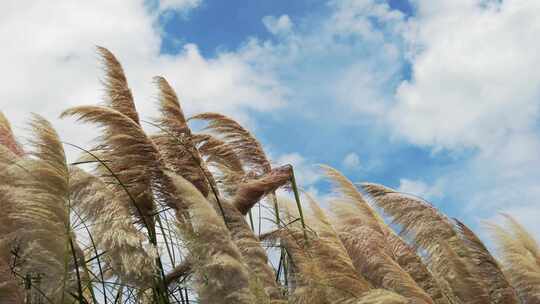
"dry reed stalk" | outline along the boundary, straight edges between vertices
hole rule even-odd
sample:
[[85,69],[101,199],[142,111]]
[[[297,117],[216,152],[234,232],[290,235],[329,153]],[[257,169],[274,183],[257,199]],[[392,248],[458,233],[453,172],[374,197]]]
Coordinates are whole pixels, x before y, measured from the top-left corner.
[[374,287],[389,290],[399,294],[417,303],[421,303],[430,304],[434,303],[430,296],[421,288],[420,288],[409,274],[399,266],[387,248],[385,235],[365,224],[365,220],[360,214],[359,210],[348,202],[342,202],[340,203],[333,203],[332,210],[336,216],[336,227],[340,238],[352,259],[356,270],[370,281]]
[[[152,215],[155,211],[151,186],[152,174],[149,174],[149,168],[156,168],[155,163],[158,158],[157,151],[140,127],[140,121],[130,89],[122,67],[116,57],[106,48],[98,47],[97,50],[102,59],[105,72],[104,84],[106,93],[104,97],[105,106],[94,107],[90,106],[74,107],[63,112],[60,117],[71,116],[78,116],[78,120],[90,122],[100,125],[103,131],[98,140],[97,146],[91,151],[96,155],[103,157],[109,167],[105,168],[101,162],[96,167],[98,175],[111,187],[120,200],[124,201],[127,206],[131,206],[133,214],[145,223],[146,227],[152,230],[153,224]],[[126,193],[126,186],[130,193]]]
[[365,200],[354,184],[338,171],[328,166],[322,166],[325,173],[334,186],[333,191],[336,198],[331,207],[335,215],[336,229],[349,254],[353,259],[356,269],[368,279],[375,287],[388,289],[420,303],[434,303],[431,295],[421,288],[413,278],[394,260],[394,256],[387,239],[390,235],[398,238],[393,231]]
[[[116,197],[132,210],[132,214],[148,224],[153,222],[153,215],[155,211],[155,206],[151,191],[152,173],[159,167],[158,162],[159,156],[155,147],[142,130],[139,125],[127,116],[111,108],[99,106],[80,106],[65,110],[60,117],[76,116],[77,120],[97,124],[104,130],[101,139],[103,146],[101,152],[106,158],[107,167],[111,170],[114,176],[100,163],[99,168],[99,174],[115,193]],[[125,191],[124,186],[128,188],[129,194]],[[134,202],[130,202],[133,197]]]
[[431,205],[415,197],[404,195],[386,187],[374,184],[363,184],[363,189],[373,198],[375,203],[388,215],[392,217],[393,221],[402,226],[402,233],[412,237],[416,245],[425,250],[429,255],[429,266],[438,279],[447,281],[451,287],[454,295],[461,301],[467,303],[490,303],[487,287],[482,279],[478,268],[472,261],[472,253],[463,240],[457,233],[451,220],[439,212]]
[[313,243],[308,245],[313,246],[319,263],[323,263],[322,269],[333,287],[339,291],[348,291],[350,295],[354,295],[357,298],[361,297],[370,287],[370,285],[363,275],[357,272],[353,262],[339,236],[324,212],[314,200],[307,194],[305,194],[313,215],[307,217],[307,225],[314,230],[317,235]]
[[490,303],[503,304],[516,304],[520,302],[515,291],[506,278],[498,263],[475,233],[463,223],[456,219],[457,226],[462,237],[471,253],[470,261],[476,265],[479,272],[478,277],[485,282],[488,288]]
[[223,208],[225,217],[232,240],[241,253],[244,260],[249,270],[250,280],[253,289],[260,289],[261,290],[256,297],[258,303],[270,303],[275,304],[282,303],[286,303],[283,293],[275,280],[275,273],[269,265],[267,255],[258,238],[245,220],[245,215],[228,202],[223,202]]
[[397,294],[386,290],[380,289],[372,289],[367,293],[357,302],[355,304],[407,304],[411,303],[409,300]]
[[274,192],[277,188],[281,187],[290,181],[291,173],[291,167],[288,165],[283,166],[272,169],[266,174],[261,177],[252,179],[239,184],[234,196],[232,199],[232,205],[243,214],[246,215],[251,208],[264,196]]
[[[306,239],[302,225],[297,220],[299,215],[297,210],[293,208],[294,204],[287,199],[280,197],[282,217],[286,223],[290,223],[277,232],[275,236],[279,237],[280,242],[290,256],[294,275],[293,280],[294,289],[291,296],[291,303],[354,303],[360,300],[365,293],[369,291],[370,285],[356,271],[346,251],[322,213],[320,209],[314,208],[316,215],[306,215],[306,221],[309,228],[313,228],[314,232],[309,232]],[[311,202],[312,208],[315,202]]]
[[418,285],[420,287],[429,294],[435,303],[440,304],[458,304],[457,300],[450,300],[454,298],[450,287],[446,281],[438,281],[436,277],[433,275],[417,252],[415,248],[408,244],[400,237],[392,231],[392,233],[386,234],[387,245],[392,253],[394,259],[400,266],[404,270],[413,278]]
[[23,291],[19,283],[22,278],[17,278],[15,273],[14,264],[17,260],[13,253],[18,247],[17,235],[13,231],[16,224],[11,217],[17,209],[16,205],[9,203],[10,188],[14,186],[15,182],[12,176],[5,171],[21,159],[25,153],[13,134],[10,124],[6,117],[0,111],[0,176],[1,180],[0,189],[0,220],[0,303],[7,303],[22,304],[25,302]]
[[11,258],[10,252],[4,248],[0,244],[0,303],[24,304],[24,298],[23,291],[19,283],[10,266]]
[[186,203],[192,225],[188,229],[184,226],[182,230],[191,254],[193,266],[198,280],[199,303],[218,303],[229,304],[243,303],[250,304],[255,303],[253,295],[250,290],[248,269],[244,263],[240,252],[231,239],[230,234],[222,219],[211,205],[195,187],[181,176],[168,174],[176,188],[176,192]]
[[74,251],[73,244],[75,240],[70,221],[69,173],[62,144],[52,126],[42,117],[35,115],[32,121],[31,126],[36,138],[31,140],[32,152],[30,157],[19,160],[16,164],[12,164],[3,173],[13,180],[11,187],[5,188],[3,193],[4,203],[16,206],[10,216],[13,223],[12,230],[21,244],[19,256],[24,262],[19,270],[23,273],[38,273],[45,274],[49,279],[44,282],[42,289],[48,297],[56,302],[62,302],[73,298],[72,294],[77,294],[75,272],[80,272],[77,266],[80,262]]
[[506,275],[515,289],[523,303],[540,303],[540,248],[535,240],[514,218],[507,214],[503,214],[506,220],[506,227],[492,223],[488,223],[488,227],[497,245],[497,249],[501,256],[502,264]]
[[13,133],[10,123],[2,112],[0,112],[0,146],[4,146],[14,154],[20,157],[25,154],[23,149],[19,142],[16,139]]
[[70,168],[70,192],[73,205],[82,212],[80,213],[91,226],[92,235],[95,240],[97,247],[103,251],[102,258],[111,269],[112,273],[120,278],[120,282],[141,287],[151,287],[156,269],[154,251],[146,241],[144,235],[133,226],[132,217],[128,208],[116,199],[113,192],[97,177],[77,168]]
[[244,171],[242,163],[234,151],[233,147],[219,138],[209,134],[193,134],[193,141],[202,157],[204,157],[207,165],[216,169],[218,174],[215,176],[216,182],[222,193],[230,197],[235,195],[238,185],[246,179],[246,172]]
[[208,125],[205,130],[218,134],[223,138],[225,142],[232,146],[236,154],[245,166],[253,170],[258,174],[268,173],[271,169],[270,163],[259,141],[246,129],[234,120],[224,115],[216,113],[202,113],[189,118],[191,119],[208,121]]
[[136,110],[133,97],[121,64],[111,51],[105,48],[98,46],[97,51],[102,60],[105,73],[105,77],[103,81],[106,92],[104,103],[109,107],[117,111],[122,113],[131,119],[135,124],[140,125],[139,116]]
[[155,123],[160,127],[161,131],[159,135],[152,137],[157,146],[164,161],[173,172],[182,176],[195,185],[198,190],[206,197],[210,191],[208,179],[215,185],[213,179],[194,144],[193,137],[176,94],[167,81],[162,77],[156,77],[154,78],[159,90],[159,109],[161,114]]

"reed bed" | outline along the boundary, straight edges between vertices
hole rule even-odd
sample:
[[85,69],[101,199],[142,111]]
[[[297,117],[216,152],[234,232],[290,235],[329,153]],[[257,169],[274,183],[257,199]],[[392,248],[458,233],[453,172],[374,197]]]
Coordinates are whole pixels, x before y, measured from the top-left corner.
[[[287,164],[273,164],[254,135],[234,119],[218,113],[201,113],[188,118],[184,115],[179,98],[165,77],[154,77],[160,116],[151,121],[141,119],[120,62],[109,50],[99,47],[105,74],[103,79],[106,95],[102,103],[65,109],[60,115],[97,126],[97,139],[92,147],[79,147],[62,141],[51,124],[38,114],[30,120],[31,139],[23,141],[15,136],[7,117],[0,113],[0,303],[53,304],[173,303],[350,304],[406,303],[417,304],[540,304],[540,248],[533,237],[511,216],[505,214],[506,224],[485,223],[496,245],[496,255],[492,254],[476,234],[462,222],[448,217],[425,200],[376,184],[355,184],[337,170],[327,166],[320,166],[334,190],[325,207],[297,187],[293,167]],[[80,159],[70,164],[65,155],[65,147],[80,151]],[[191,127],[193,120],[205,126],[194,132]],[[146,123],[158,131],[150,134],[142,127]],[[290,194],[281,196],[276,191]]]

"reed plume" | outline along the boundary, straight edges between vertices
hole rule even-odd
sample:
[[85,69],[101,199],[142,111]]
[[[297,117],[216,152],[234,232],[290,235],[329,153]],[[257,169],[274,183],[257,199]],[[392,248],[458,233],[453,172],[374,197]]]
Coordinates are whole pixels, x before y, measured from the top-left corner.
[[377,288],[381,288],[392,291],[412,300],[416,303],[434,303],[430,296],[421,288],[415,282],[406,271],[401,268],[387,249],[386,240],[384,235],[365,224],[363,218],[355,207],[347,203],[334,203],[332,210],[333,210],[336,216],[337,220],[336,228],[339,232],[339,236],[353,260],[354,265],[357,271],[362,274]]
[[320,208],[317,202],[307,194],[306,195],[312,214],[308,218],[308,226],[313,229],[317,236],[309,245],[314,252],[316,262],[321,264],[322,270],[325,275],[326,284],[336,290],[332,292],[331,298],[339,302],[339,296],[338,294],[345,291],[355,298],[360,298],[371,286],[365,278],[362,273],[357,272],[353,262],[345,247],[324,211]]
[[[510,216],[506,215],[507,226],[489,224],[502,259],[498,262],[471,229],[457,219],[450,219],[424,200],[375,184],[362,184],[363,192],[337,170],[323,165],[326,175],[333,184],[333,197],[329,200],[331,216],[309,194],[304,196],[310,207],[304,215],[292,166],[272,167],[259,141],[245,128],[233,119],[219,113],[202,113],[189,118],[207,123],[201,134],[193,134],[175,91],[163,77],[155,77],[160,115],[150,124],[160,130],[151,136],[145,132],[122,66],[110,51],[98,46],[97,51],[103,61],[105,94],[102,106],[80,106],[66,110],[61,116],[71,116],[100,127],[101,135],[90,150],[69,144],[86,153],[81,161],[68,165],[62,143],[50,123],[36,114],[31,121],[32,140],[23,147],[15,136],[7,119],[0,111],[0,303],[31,304],[39,303],[82,304],[142,303],[309,304],[497,304],[540,303],[540,250],[534,238]],[[275,212],[275,230],[257,237],[250,210],[264,198],[271,198]],[[275,191],[289,185],[294,190],[295,202],[282,197],[279,206]],[[279,265],[273,270],[274,252],[263,246],[261,239],[279,247]],[[74,166],[87,163],[95,166],[90,173]],[[393,222],[388,225],[374,207],[379,207]],[[245,220],[249,212],[251,228]],[[36,276],[42,278],[41,283],[35,283]]]
[[98,46],[97,51],[101,57],[105,74],[103,82],[106,91],[105,100],[104,99],[105,105],[125,115],[138,125],[140,125],[139,115],[136,110],[132,93],[121,65],[117,58],[106,48]]
[[409,299],[413,299],[418,303],[433,303],[433,299],[421,288],[417,284],[405,270],[395,261],[387,241],[387,236],[393,235],[393,231],[386,225],[384,221],[364,199],[353,183],[338,171],[328,166],[323,166],[324,171],[334,186],[334,193],[338,196],[331,206],[335,216],[336,228],[342,241],[353,260],[356,268],[363,275],[376,287],[393,291]]
[[386,290],[380,289],[372,289],[361,298],[356,304],[400,304],[411,303],[409,300],[397,294]]
[[[190,118],[191,119],[207,121],[208,123],[205,130],[219,135],[228,146],[224,149],[231,147],[237,157],[241,162],[245,170],[251,171],[245,175],[245,179],[247,179],[266,176],[273,179],[272,168],[270,162],[264,151],[260,142],[246,129],[234,120],[222,114],[209,112],[196,115]],[[278,202],[274,191],[270,191],[269,196],[273,202],[277,225],[280,225],[279,210]],[[243,193],[241,188],[239,192],[235,192],[235,200],[238,202],[237,209],[240,204],[249,205],[239,201],[241,199],[250,202],[244,199],[249,197]],[[246,183],[243,189],[248,189],[250,193],[255,193],[252,189],[260,188],[260,185]],[[291,167],[291,178],[294,176]],[[246,209],[242,212],[246,212],[250,209]]]
[[[174,187],[171,180],[162,172],[166,168],[161,161],[159,153],[155,145],[138,124],[125,115],[109,107],[97,106],[81,106],[69,109],[63,112],[61,116],[76,116],[78,120],[95,123],[103,129],[101,150],[107,158],[105,161],[99,159],[98,174],[110,187],[118,201],[131,210],[131,213],[146,230],[148,239],[151,244],[151,250],[159,251],[158,238],[155,219],[159,222],[160,218],[156,217],[157,207],[156,201],[161,201],[175,211],[176,219],[181,222],[186,220],[185,208],[179,197],[173,195]],[[164,268],[159,254],[154,254],[157,268],[154,276],[153,291],[154,300],[167,303]]]
[[[159,90],[159,109],[161,114],[156,122],[160,129],[160,133],[152,138],[158,148],[162,158],[172,171],[182,176],[196,186],[199,191],[206,197],[209,192],[209,187],[207,179],[211,179],[211,175],[203,161],[194,143],[191,131],[188,125],[176,94],[167,81],[162,77],[155,77],[154,80]],[[215,184],[213,180],[210,181]]]
[[433,275],[417,252],[415,248],[407,243],[400,237],[392,231],[392,232],[385,235],[388,248],[391,252],[394,259],[404,271],[406,271],[425,292],[429,294],[434,302],[438,304],[451,304],[458,303],[457,300],[452,300],[454,297],[450,287],[447,282],[443,280],[439,280]]
[[242,259],[241,253],[232,241],[229,232],[222,219],[202,194],[190,183],[179,175],[168,174],[176,188],[177,195],[182,197],[186,204],[191,219],[192,227],[181,229],[183,233],[192,256],[197,258],[193,262],[198,281],[197,287],[200,303],[244,303],[248,304],[255,303],[254,298],[250,290],[248,270]]
[[502,263],[505,273],[521,299],[522,303],[540,303],[540,250],[536,241],[514,218],[507,214],[502,214],[506,220],[506,229],[504,226],[492,223],[488,223],[488,227],[497,245],[497,249],[501,256]]
[[[290,166],[284,166],[273,169],[263,177],[241,182],[234,187],[239,189],[234,191],[235,194],[231,203],[225,202],[220,206],[233,240],[236,245],[240,250],[244,259],[250,270],[250,281],[252,286],[252,290],[262,289],[262,292],[254,292],[259,303],[284,303],[284,297],[275,280],[275,274],[269,266],[266,253],[260,242],[248,225],[244,217],[255,203],[256,203],[266,194],[273,191],[287,182],[290,178]],[[223,147],[221,143],[217,142],[217,151],[212,147],[206,146],[207,149],[213,149],[213,151],[205,150],[212,155],[220,155],[221,152],[225,153],[224,157],[230,158],[235,157],[227,151],[219,151]],[[216,157],[216,160],[222,162],[224,158]],[[217,210],[217,202],[214,201],[214,205]]]
[[271,169],[271,171],[261,177],[249,180],[239,184],[235,195],[232,199],[232,204],[244,215],[264,196],[269,193],[273,194],[276,189],[286,184],[290,180],[292,169],[290,165],[287,165]]
[[10,229],[14,226],[10,215],[18,206],[6,203],[9,197],[4,198],[12,187],[14,186],[16,179],[12,177],[9,171],[6,171],[11,167],[16,166],[18,162],[23,159],[12,152],[11,150],[4,146],[0,145],[0,175],[3,179],[0,185],[0,207],[2,211],[0,214],[0,248],[7,243],[13,242],[13,235]]
[[388,215],[393,219],[394,223],[401,225],[402,229],[401,233],[412,237],[416,245],[425,250],[429,255],[429,266],[438,279],[447,281],[451,287],[454,296],[460,301],[468,303],[490,303],[489,295],[485,283],[479,276],[479,270],[471,260],[472,254],[454,228],[454,224],[445,216],[439,212],[434,207],[418,198],[398,193],[391,189],[375,184],[363,184],[363,189],[373,198],[375,203]]
[[9,251],[6,253],[3,249],[5,248],[0,248],[0,268],[0,303],[4,303],[21,304],[25,303],[24,298],[23,291],[16,277],[12,271],[10,264],[11,260],[10,258]]
[[18,156],[24,156],[24,151],[22,147],[14,135],[10,124],[8,120],[2,112],[0,112],[0,145],[5,147],[13,153]]
[[111,52],[105,48],[98,46],[97,51],[101,55],[106,73],[104,83],[106,94],[104,98],[105,106],[85,106],[75,107],[64,111],[60,117],[77,116],[78,120],[98,124],[102,129],[102,134],[98,139],[97,147],[93,149],[94,156],[106,158],[97,162],[92,155],[91,160],[97,163],[97,173],[113,190],[119,199],[131,208],[133,214],[145,223],[146,228],[152,229],[153,223],[152,215],[155,211],[151,183],[153,175],[148,173],[156,167],[156,161],[159,157],[157,151],[140,126],[140,120],[135,105],[134,100],[121,64]]
[[245,180],[247,176],[242,164],[232,146],[224,141],[210,134],[193,134],[193,141],[196,146],[200,154],[205,160],[207,166],[215,168],[214,173],[215,180],[222,193],[230,197],[234,196],[239,184]]
[[101,179],[80,169],[72,167],[70,171],[70,193],[73,206],[80,210],[80,214],[91,227],[91,232],[97,246],[103,253],[102,258],[111,269],[112,273],[120,278],[123,283],[147,288],[151,286],[155,272],[154,252],[141,232],[137,230],[133,223],[132,217],[128,208],[116,199],[114,194]]
[[100,106],[79,106],[64,111],[60,117],[75,116],[80,121],[94,123],[101,127],[102,131],[101,141],[102,153],[106,158],[105,163],[110,172],[100,163],[98,172],[105,182],[110,185],[115,194],[126,206],[130,206],[132,214],[148,224],[153,222],[152,215],[155,211],[152,190],[152,180],[154,168],[159,168],[158,162],[159,156],[156,148],[137,123],[127,116],[111,108]]
[[256,294],[257,303],[273,303],[271,304],[286,303],[285,298],[282,291],[275,280],[276,275],[268,263],[269,263],[266,251],[262,246],[260,241],[246,221],[245,215],[229,202],[224,201],[222,205],[226,222],[233,242],[240,251],[243,259],[249,270],[250,283],[252,290],[256,290],[261,289],[258,295]]
[[0,185],[0,208],[3,212],[0,212],[0,303],[9,303],[20,304],[24,303],[24,298],[22,289],[19,283],[13,268],[16,260],[12,253],[17,249],[17,236],[13,234],[12,230],[15,224],[11,217],[17,206],[9,203],[9,197],[3,197],[10,194],[9,188],[13,186],[14,179],[8,178],[9,174],[4,171],[17,162],[24,153],[20,145],[13,134],[9,122],[5,116],[0,112],[0,175],[3,179]]
[[19,270],[22,273],[41,273],[46,274],[48,279],[42,287],[45,294],[56,303],[63,303],[77,293],[75,289],[75,273],[79,271],[78,266],[81,262],[75,252],[75,239],[70,222],[69,173],[62,144],[49,122],[35,114],[30,126],[37,137],[30,142],[33,149],[30,154],[33,158],[26,158],[12,165],[4,172],[13,182],[11,187],[3,189],[4,204],[16,207],[10,215],[13,225],[12,230],[21,244],[19,256],[24,262]]
[[519,303],[518,297],[513,288],[507,280],[499,264],[482,242],[471,229],[457,219],[454,219],[457,224],[458,230],[471,254],[470,258],[470,262],[475,264],[479,272],[477,275],[481,280],[485,282],[488,288],[490,303],[502,303],[515,304]]
[[303,228],[297,220],[299,215],[294,207],[294,204],[285,198],[279,198],[283,202],[280,206],[284,221],[290,223],[277,232],[280,242],[290,256],[293,269],[293,292],[291,296],[291,302],[300,304],[315,303],[355,303],[372,287],[355,270],[351,260],[346,251],[322,212],[312,200],[310,204],[314,209],[314,215],[307,216],[307,223],[310,230],[306,237]]
[[228,144],[232,146],[236,154],[243,164],[258,174],[268,173],[271,169],[270,163],[259,141],[246,129],[234,120],[222,114],[208,112],[210,113],[202,113],[189,118],[191,119],[208,121],[208,125],[204,130],[214,133],[219,134]]

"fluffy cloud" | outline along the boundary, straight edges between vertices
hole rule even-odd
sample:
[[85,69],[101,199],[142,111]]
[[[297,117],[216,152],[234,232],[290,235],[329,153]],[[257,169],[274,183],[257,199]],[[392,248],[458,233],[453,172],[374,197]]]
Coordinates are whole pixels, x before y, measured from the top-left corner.
[[439,146],[444,148],[469,147],[491,149],[498,149],[509,137],[526,132],[534,126],[539,114],[540,87],[540,45],[536,37],[540,27],[540,21],[537,17],[540,12],[540,2],[503,1],[498,5],[482,6],[476,1],[448,0],[444,1],[418,1],[418,15],[411,24],[408,41],[416,52],[412,54],[413,79],[402,83],[397,91],[397,102],[391,113],[391,120],[398,132],[415,143]]
[[[540,165],[540,134],[538,124],[540,101],[540,45],[536,38],[540,25],[540,3],[532,1],[413,0],[417,12],[408,19],[382,1],[361,0],[356,1],[329,1],[331,11],[325,19],[307,23],[311,27],[306,29],[299,23],[285,34],[279,33],[277,42],[251,41],[243,54],[248,58],[264,58],[264,62],[257,63],[285,79],[294,100],[309,100],[301,110],[306,113],[325,108],[325,114],[347,119],[343,112],[335,112],[340,103],[355,118],[370,118],[379,124],[372,124],[371,128],[383,125],[392,133],[411,144],[426,147],[444,155],[467,154],[460,162],[439,173],[433,183],[417,180],[402,179],[400,189],[429,198],[438,198],[444,192],[446,201],[452,201],[460,216],[473,214],[477,218],[501,210],[518,213],[537,208],[536,200],[540,193],[540,179],[535,171]],[[406,60],[410,65],[411,77],[403,80],[403,66]],[[280,18],[272,17],[274,27],[266,25],[273,34]],[[337,101],[329,111],[326,105],[327,100]]]
[[285,34],[289,33],[292,30],[293,24],[291,20],[288,15],[283,15],[278,18],[277,18],[273,16],[265,16],[262,20],[263,23],[269,32],[276,35]]
[[[455,180],[448,185],[449,191],[458,190],[469,208],[479,208],[485,210],[514,206],[521,209],[525,205],[535,208],[539,190],[537,185],[540,180],[534,169],[540,165],[540,135],[537,122],[539,117],[540,97],[540,44],[536,38],[540,25],[537,17],[540,12],[540,3],[533,1],[499,1],[482,2],[468,0],[428,1],[418,0],[417,5],[418,11],[404,35],[410,46],[413,75],[411,80],[402,83],[396,91],[396,104],[392,107],[388,120],[393,130],[413,143],[441,149],[458,150],[470,148],[477,152],[466,167],[451,173]],[[470,190],[464,194],[463,187]]]
[[[172,83],[183,101],[187,112],[214,110],[241,116],[245,109],[268,110],[283,104],[283,93],[276,82],[271,77],[259,72],[235,53],[220,53],[214,58],[203,58],[195,45],[187,44],[179,54],[173,56],[160,54],[161,36],[157,21],[160,11],[149,7],[146,1],[108,1],[104,0],[80,2],[66,0],[54,1],[35,1],[22,3],[14,1],[2,2],[0,13],[0,43],[4,46],[0,51],[0,83],[0,107],[18,128],[22,126],[30,111],[38,113],[52,120],[66,141],[83,144],[96,133],[82,127],[73,128],[74,122],[55,119],[62,110],[70,106],[85,104],[95,104],[101,100],[103,92],[99,79],[103,75],[95,49],[95,45],[105,46],[118,56],[124,67],[139,110],[146,119],[156,115],[155,100],[157,92],[152,82],[152,76],[163,75]],[[192,9],[195,1],[165,1],[160,4],[171,9]],[[189,2],[193,5],[180,5]]]
[[352,152],[348,154],[347,154],[343,160],[343,164],[346,168],[350,169],[354,169],[358,168],[360,164],[360,160],[358,154]]
[[[299,114],[313,117],[349,114],[352,106],[355,113],[378,114],[383,113],[393,94],[393,88],[399,80],[402,63],[401,45],[394,43],[405,24],[403,14],[390,8],[387,4],[368,0],[328,1],[329,12],[322,18],[303,20],[297,23],[286,15],[277,16],[266,16],[262,20],[269,32],[275,34],[275,38],[263,41],[251,38],[240,51],[242,57],[256,66],[260,67],[280,81],[290,100],[294,100],[296,106],[305,106]],[[325,111],[328,101],[333,101],[331,112]]]
[[[535,231],[540,231],[540,227],[529,215],[537,213],[540,190],[540,178],[536,170],[540,165],[540,132],[538,125],[540,102],[540,44],[536,38],[540,25],[540,3],[533,1],[496,1],[450,0],[438,1],[416,0],[417,13],[403,32],[403,39],[407,44],[413,73],[411,79],[401,83],[396,91],[394,103],[384,118],[394,133],[414,144],[431,147],[436,151],[472,151],[472,156],[461,164],[440,175],[444,181],[439,186],[462,211],[462,215],[479,218],[492,215],[497,210],[514,214]],[[424,184],[402,182],[402,187],[424,192]]]
[[[153,9],[144,0],[119,2],[101,0],[74,3],[68,0],[24,2],[9,0],[0,6],[0,67],[0,108],[20,127],[30,111],[42,114],[53,121],[66,141],[83,143],[95,134],[68,121],[53,120],[66,107],[83,104],[94,104],[101,99],[102,90],[98,80],[102,73],[93,46],[102,45],[111,49],[123,63],[139,109],[145,118],[155,115],[156,90],[151,83],[151,76],[163,75],[172,82],[189,113],[211,110],[242,116],[247,110],[269,111],[288,103],[300,115],[330,123],[370,118],[371,128],[383,126],[410,143],[444,151],[473,150],[473,156],[461,165],[453,167],[433,184],[419,180],[402,179],[400,189],[422,195],[436,197],[443,191],[464,210],[489,213],[498,208],[518,214],[537,209],[536,201],[540,194],[540,179],[535,169],[540,166],[540,139],[538,127],[540,91],[540,45],[536,36],[540,28],[540,4],[536,1],[414,0],[417,14],[409,19],[382,1],[368,0],[330,0],[325,17],[297,22],[286,15],[265,17],[262,21],[275,38],[265,41],[250,39],[237,51],[218,54],[215,58],[203,58],[196,45],[188,44],[176,55],[160,55],[161,33],[157,19],[166,10],[189,10],[200,4],[200,0],[163,0]],[[319,179],[318,174],[300,154],[292,153],[277,158],[279,163],[293,163],[304,186],[309,187]],[[409,61],[413,73],[410,79],[403,81],[404,59]]]
[[283,154],[279,156],[275,159],[275,163],[281,165],[286,164],[290,164],[294,166],[295,177],[298,182],[302,187],[306,187],[312,185],[322,178],[321,174],[316,168],[301,155],[298,153],[289,153],[287,154]]
[[429,185],[425,182],[421,180],[400,179],[400,183],[397,191],[401,192],[415,195],[428,200],[436,198],[440,198],[443,194],[440,184],[434,183],[436,184]]
[[170,10],[187,10],[192,9],[200,5],[202,1],[203,0],[159,0],[158,6],[161,11]]

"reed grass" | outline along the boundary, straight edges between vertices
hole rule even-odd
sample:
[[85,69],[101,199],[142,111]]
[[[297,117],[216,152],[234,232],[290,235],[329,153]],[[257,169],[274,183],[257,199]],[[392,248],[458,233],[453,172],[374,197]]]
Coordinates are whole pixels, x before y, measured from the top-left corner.
[[[15,135],[7,117],[0,113],[0,303],[29,304],[115,303],[346,304],[389,304],[394,303],[435,304],[540,304],[540,248],[534,238],[511,216],[505,214],[506,224],[486,223],[497,245],[494,254],[471,229],[459,220],[450,218],[426,201],[380,185],[365,183],[359,187],[335,169],[323,165],[322,169],[333,186],[333,195],[324,202],[318,202],[298,188],[294,168],[289,164],[273,164],[254,134],[230,117],[217,113],[202,113],[186,119],[178,96],[166,78],[155,77],[159,115],[150,121],[142,120],[119,60],[108,49],[97,47],[103,63],[105,96],[102,104],[81,106],[65,110],[61,116],[75,116],[78,121],[97,125],[99,134],[93,147],[88,148],[62,142],[52,124],[35,114],[30,122],[31,138],[25,142]],[[76,162],[67,163],[64,148],[75,149],[83,155]],[[191,122],[203,121],[207,126],[193,131]],[[159,130],[151,135],[142,127],[144,122]],[[270,225],[270,231],[261,231],[263,220]],[[287,195],[276,195],[281,190],[289,191]],[[258,211],[258,218],[252,215],[253,208]]]

